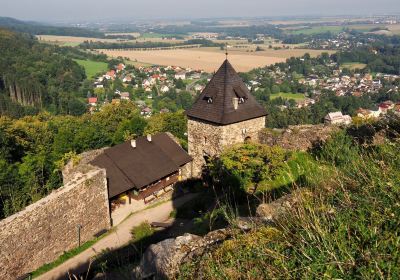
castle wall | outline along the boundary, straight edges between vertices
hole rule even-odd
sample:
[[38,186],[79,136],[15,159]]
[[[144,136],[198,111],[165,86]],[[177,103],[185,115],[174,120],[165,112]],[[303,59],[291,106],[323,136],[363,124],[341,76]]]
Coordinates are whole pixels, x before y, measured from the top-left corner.
[[252,141],[259,142],[258,135],[259,133],[265,126],[266,117],[263,117],[253,119],[228,125],[218,125],[200,120],[188,119],[188,137],[189,155],[193,157],[193,161],[191,165],[191,172],[193,177],[198,177],[201,175],[202,167],[206,164],[204,156],[211,156],[209,157],[217,156],[228,146],[244,142],[249,137]]
[[70,180],[69,183],[44,198],[29,206],[24,210],[0,221],[0,280],[13,279],[30,272],[45,264],[56,260],[64,251],[68,251],[78,246],[77,226],[82,225],[80,232],[81,244],[92,239],[98,234],[110,228],[110,217],[105,170],[95,169],[81,176]]

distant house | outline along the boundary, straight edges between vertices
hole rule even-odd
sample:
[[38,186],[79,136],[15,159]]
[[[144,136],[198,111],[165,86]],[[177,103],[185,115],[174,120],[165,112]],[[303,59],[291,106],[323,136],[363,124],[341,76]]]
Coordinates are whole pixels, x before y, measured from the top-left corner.
[[96,97],[89,97],[88,100],[88,104],[92,106],[96,106],[98,101],[98,98]]
[[169,91],[169,87],[165,85],[161,87],[160,91],[164,93],[165,93]]
[[186,79],[186,72],[184,71],[179,71],[181,72],[177,72],[175,75],[175,79],[182,79],[182,80]]
[[141,137],[107,149],[90,163],[106,170],[108,193],[111,203],[111,208],[114,208],[113,202],[123,195],[127,196],[131,199],[147,203],[157,198],[161,195],[174,189],[175,184],[181,180],[182,170],[186,164],[190,163],[193,159],[166,133],[161,133],[153,136]]
[[200,85],[201,84],[196,84],[194,88],[195,91],[200,92],[204,89],[204,86]]
[[379,111],[374,111],[366,109],[363,109],[361,108],[357,110],[357,116],[363,119],[378,118],[381,114],[382,113],[378,110]]
[[147,107],[146,107],[142,109],[141,114],[141,115],[145,116],[149,116],[153,113],[152,112],[151,108]]
[[117,73],[121,72],[121,71],[125,70],[126,66],[122,63],[118,64],[116,68],[117,68]]
[[342,125],[340,124],[346,125],[351,124],[352,120],[350,116],[348,115],[343,115],[342,112],[333,112],[328,114],[327,114],[325,118],[324,117],[325,124],[334,125]]
[[132,81],[132,77],[130,76],[125,76],[122,81],[125,83],[130,83]]
[[122,100],[130,100],[130,96],[129,92],[122,92],[120,93],[121,99]]
[[115,70],[111,70],[107,72],[104,76],[105,79],[109,80],[111,80],[109,79],[114,80],[116,76],[116,74]]
[[111,104],[115,105],[120,104],[120,99],[112,99]]
[[310,98],[305,98],[307,99],[301,100],[296,101],[296,107],[298,108],[302,108],[307,107],[313,104],[315,104],[315,100]]

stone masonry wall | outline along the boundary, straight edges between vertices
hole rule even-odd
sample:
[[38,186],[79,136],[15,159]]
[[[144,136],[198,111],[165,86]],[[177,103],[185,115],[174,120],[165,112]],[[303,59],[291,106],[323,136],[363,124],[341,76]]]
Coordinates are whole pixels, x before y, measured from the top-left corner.
[[204,156],[218,156],[226,147],[234,144],[243,143],[247,137],[250,137],[252,141],[258,142],[258,134],[265,126],[265,117],[262,117],[233,124],[222,126],[198,120],[188,119],[188,138],[189,154],[193,159],[191,166],[192,177],[199,177],[205,162]]
[[48,196],[29,206],[24,210],[0,221],[0,280],[14,279],[36,269],[44,264],[52,262],[65,252],[78,246],[77,226],[81,224],[81,244],[92,239],[98,234],[110,228],[110,219],[105,170],[99,169],[94,169],[84,175],[76,177],[63,187],[55,191]]
[[259,135],[260,139],[260,143],[269,145],[271,146],[276,145],[288,150],[300,150],[305,151],[313,147],[317,143],[326,141],[330,136],[334,132],[339,130],[339,127],[335,126],[324,125],[320,124],[321,125],[307,125],[291,126],[286,129],[263,129]]

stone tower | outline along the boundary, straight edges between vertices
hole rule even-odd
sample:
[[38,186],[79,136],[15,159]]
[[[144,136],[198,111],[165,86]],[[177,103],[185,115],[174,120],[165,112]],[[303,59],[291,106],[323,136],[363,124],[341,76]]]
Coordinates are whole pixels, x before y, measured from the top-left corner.
[[186,113],[188,117],[188,141],[189,153],[193,159],[191,172],[193,177],[199,177],[206,162],[207,158],[219,155],[226,146],[244,142],[248,140],[258,141],[258,134],[260,130],[264,128],[267,114],[264,108],[255,100],[242,80],[227,59],[226,59],[194,104]]

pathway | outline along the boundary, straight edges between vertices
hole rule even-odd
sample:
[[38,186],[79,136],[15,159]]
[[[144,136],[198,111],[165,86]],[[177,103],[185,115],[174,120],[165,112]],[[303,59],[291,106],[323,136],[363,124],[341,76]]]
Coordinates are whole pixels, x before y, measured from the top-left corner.
[[91,247],[55,268],[34,279],[48,280],[64,279],[71,270],[77,269],[83,265],[87,264],[90,260],[92,258],[106,249],[117,249],[127,244],[131,239],[131,229],[145,221],[152,222],[163,222],[169,219],[170,213],[176,208],[197,196],[197,194],[188,194],[179,198],[178,198],[173,201],[171,200],[153,208],[143,210],[132,215],[113,229],[113,232],[101,239]]

